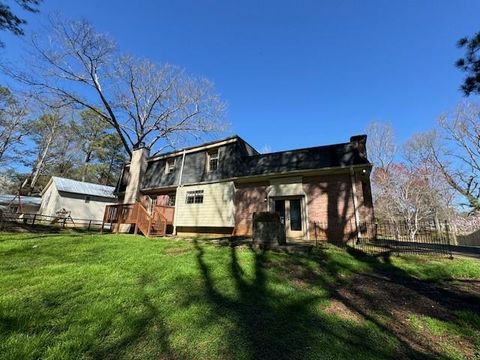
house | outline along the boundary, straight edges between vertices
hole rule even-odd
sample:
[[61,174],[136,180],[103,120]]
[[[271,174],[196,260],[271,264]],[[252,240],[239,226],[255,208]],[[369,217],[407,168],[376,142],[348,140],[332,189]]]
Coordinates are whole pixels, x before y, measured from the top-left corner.
[[73,180],[59,177],[53,176],[45,187],[41,193],[42,197],[42,201],[38,213],[47,216],[55,216],[59,213],[69,214],[74,219],[102,220],[105,210],[105,206],[117,203],[114,193],[114,187]]
[[[165,229],[169,232],[181,235],[206,234],[248,236],[252,234],[252,217],[255,212],[278,212],[285,227],[287,236],[291,240],[328,239],[334,241],[344,241],[354,237],[369,236],[369,226],[373,218],[373,210],[370,183],[371,163],[367,160],[366,135],[352,136],[349,142],[266,154],[261,154],[239,136],[232,137],[152,157],[148,157],[148,149],[140,147],[133,151],[131,162],[125,166],[116,189],[120,203],[130,207],[131,215],[123,208],[105,215],[104,222],[135,223],[143,216],[148,217],[147,212],[155,216],[151,209],[160,209],[158,217],[168,225]],[[144,204],[137,209],[133,208],[134,204]],[[125,215],[122,219],[118,219],[120,213]],[[150,225],[156,221],[150,218]],[[164,215],[169,208],[169,216]]]
[[4,194],[0,196],[0,210],[4,212],[14,213],[33,214],[37,213],[40,207],[42,201],[42,197],[23,196]]

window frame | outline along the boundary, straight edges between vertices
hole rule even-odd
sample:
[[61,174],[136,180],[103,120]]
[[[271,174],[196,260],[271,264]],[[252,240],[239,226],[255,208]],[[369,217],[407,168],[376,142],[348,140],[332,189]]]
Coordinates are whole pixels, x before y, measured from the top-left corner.
[[[213,172],[218,171],[220,160],[220,153],[218,148],[216,149],[214,149],[207,152],[207,172]],[[216,161],[216,164],[214,169],[211,168],[212,161]]]
[[[167,158],[166,160],[166,163],[165,168],[166,174],[169,174],[175,171],[176,167],[176,162],[177,158],[175,157],[171,158]],[[173,165],[172,165],[169,163],[173,161]]]
[[190,191],[187,191],[186,194],[185,198],[185,202],[187,205],[196,204],[203,204],[204,200],[204,190],[194,190]]

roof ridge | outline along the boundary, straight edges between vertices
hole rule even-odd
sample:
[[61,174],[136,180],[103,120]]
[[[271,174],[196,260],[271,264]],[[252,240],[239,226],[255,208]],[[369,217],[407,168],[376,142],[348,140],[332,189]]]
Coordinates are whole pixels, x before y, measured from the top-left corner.
[[309,150],[314,149],[324,148],[342,146],[348,145],[351,143],[349,142],[344,142],[342,143],[336,143],[324,145],[315,146],[300,148],[284,150],[277,151],[266,153],[257,154],[253,155],[250,155],[247,157],[264,156],[276,154],[293,152]]
[[162,157],[181,152],[188,150],[192,150],[196,148],[200,148],[205,146],[212,145],[222,142],[235,139],[239,139],[244,142],[246,143],[247,142],[238,135],[236,134],[231,136],[230,136],[216,140],[210,141],[195,145],[185,147],[166,152],[162,153],[159,153],[148,157],[148,160],[150,160],[158,157]]
[[108,185],[93,183],[94,182],[89,182],[78,180],[62,177],[56,176],[52,176],[52,178],[64,180],[85,184],[98,186],[112,188],[116,188],[113,186]]

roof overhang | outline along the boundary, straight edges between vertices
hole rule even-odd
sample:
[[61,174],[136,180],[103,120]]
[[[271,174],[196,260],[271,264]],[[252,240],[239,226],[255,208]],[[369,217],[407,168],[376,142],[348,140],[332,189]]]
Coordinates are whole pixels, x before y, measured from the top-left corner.
[[[238,183],[250,183],[276,179],[306,176],[324,175],[347,174],[351,174],[352,171],[366,169],[369,173],[373,166],[370,162],[366,164],[361,164],[339,167],[329,167],[319,169],[301,170],[296,170],[283,173],[272,173],[250,176],[234,177],[218,180],[202,182],[182,184],[181,186],[191,186],[224,182],[232,181]],[[154,193],[159,191],[174,190],[179,186],[169,186],[169,187],[142,188],[141,191],[147,194],[150,193]]]

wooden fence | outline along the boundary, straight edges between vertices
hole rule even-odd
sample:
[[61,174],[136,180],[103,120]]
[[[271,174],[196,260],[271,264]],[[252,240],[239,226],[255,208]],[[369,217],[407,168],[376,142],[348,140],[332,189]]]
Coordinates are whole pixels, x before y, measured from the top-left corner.
[[[102,220],[73,218],[70,216],[52,216],[28,213],[4,213],[6,212],[0,214],[0,230],[6,229],[8,225],[16,224],[30,226],[41,226],[57,228],[71,228],[89,231],[101,231],[102,227]],[[110,224],[105,224],[104,230],[110,230]]]

